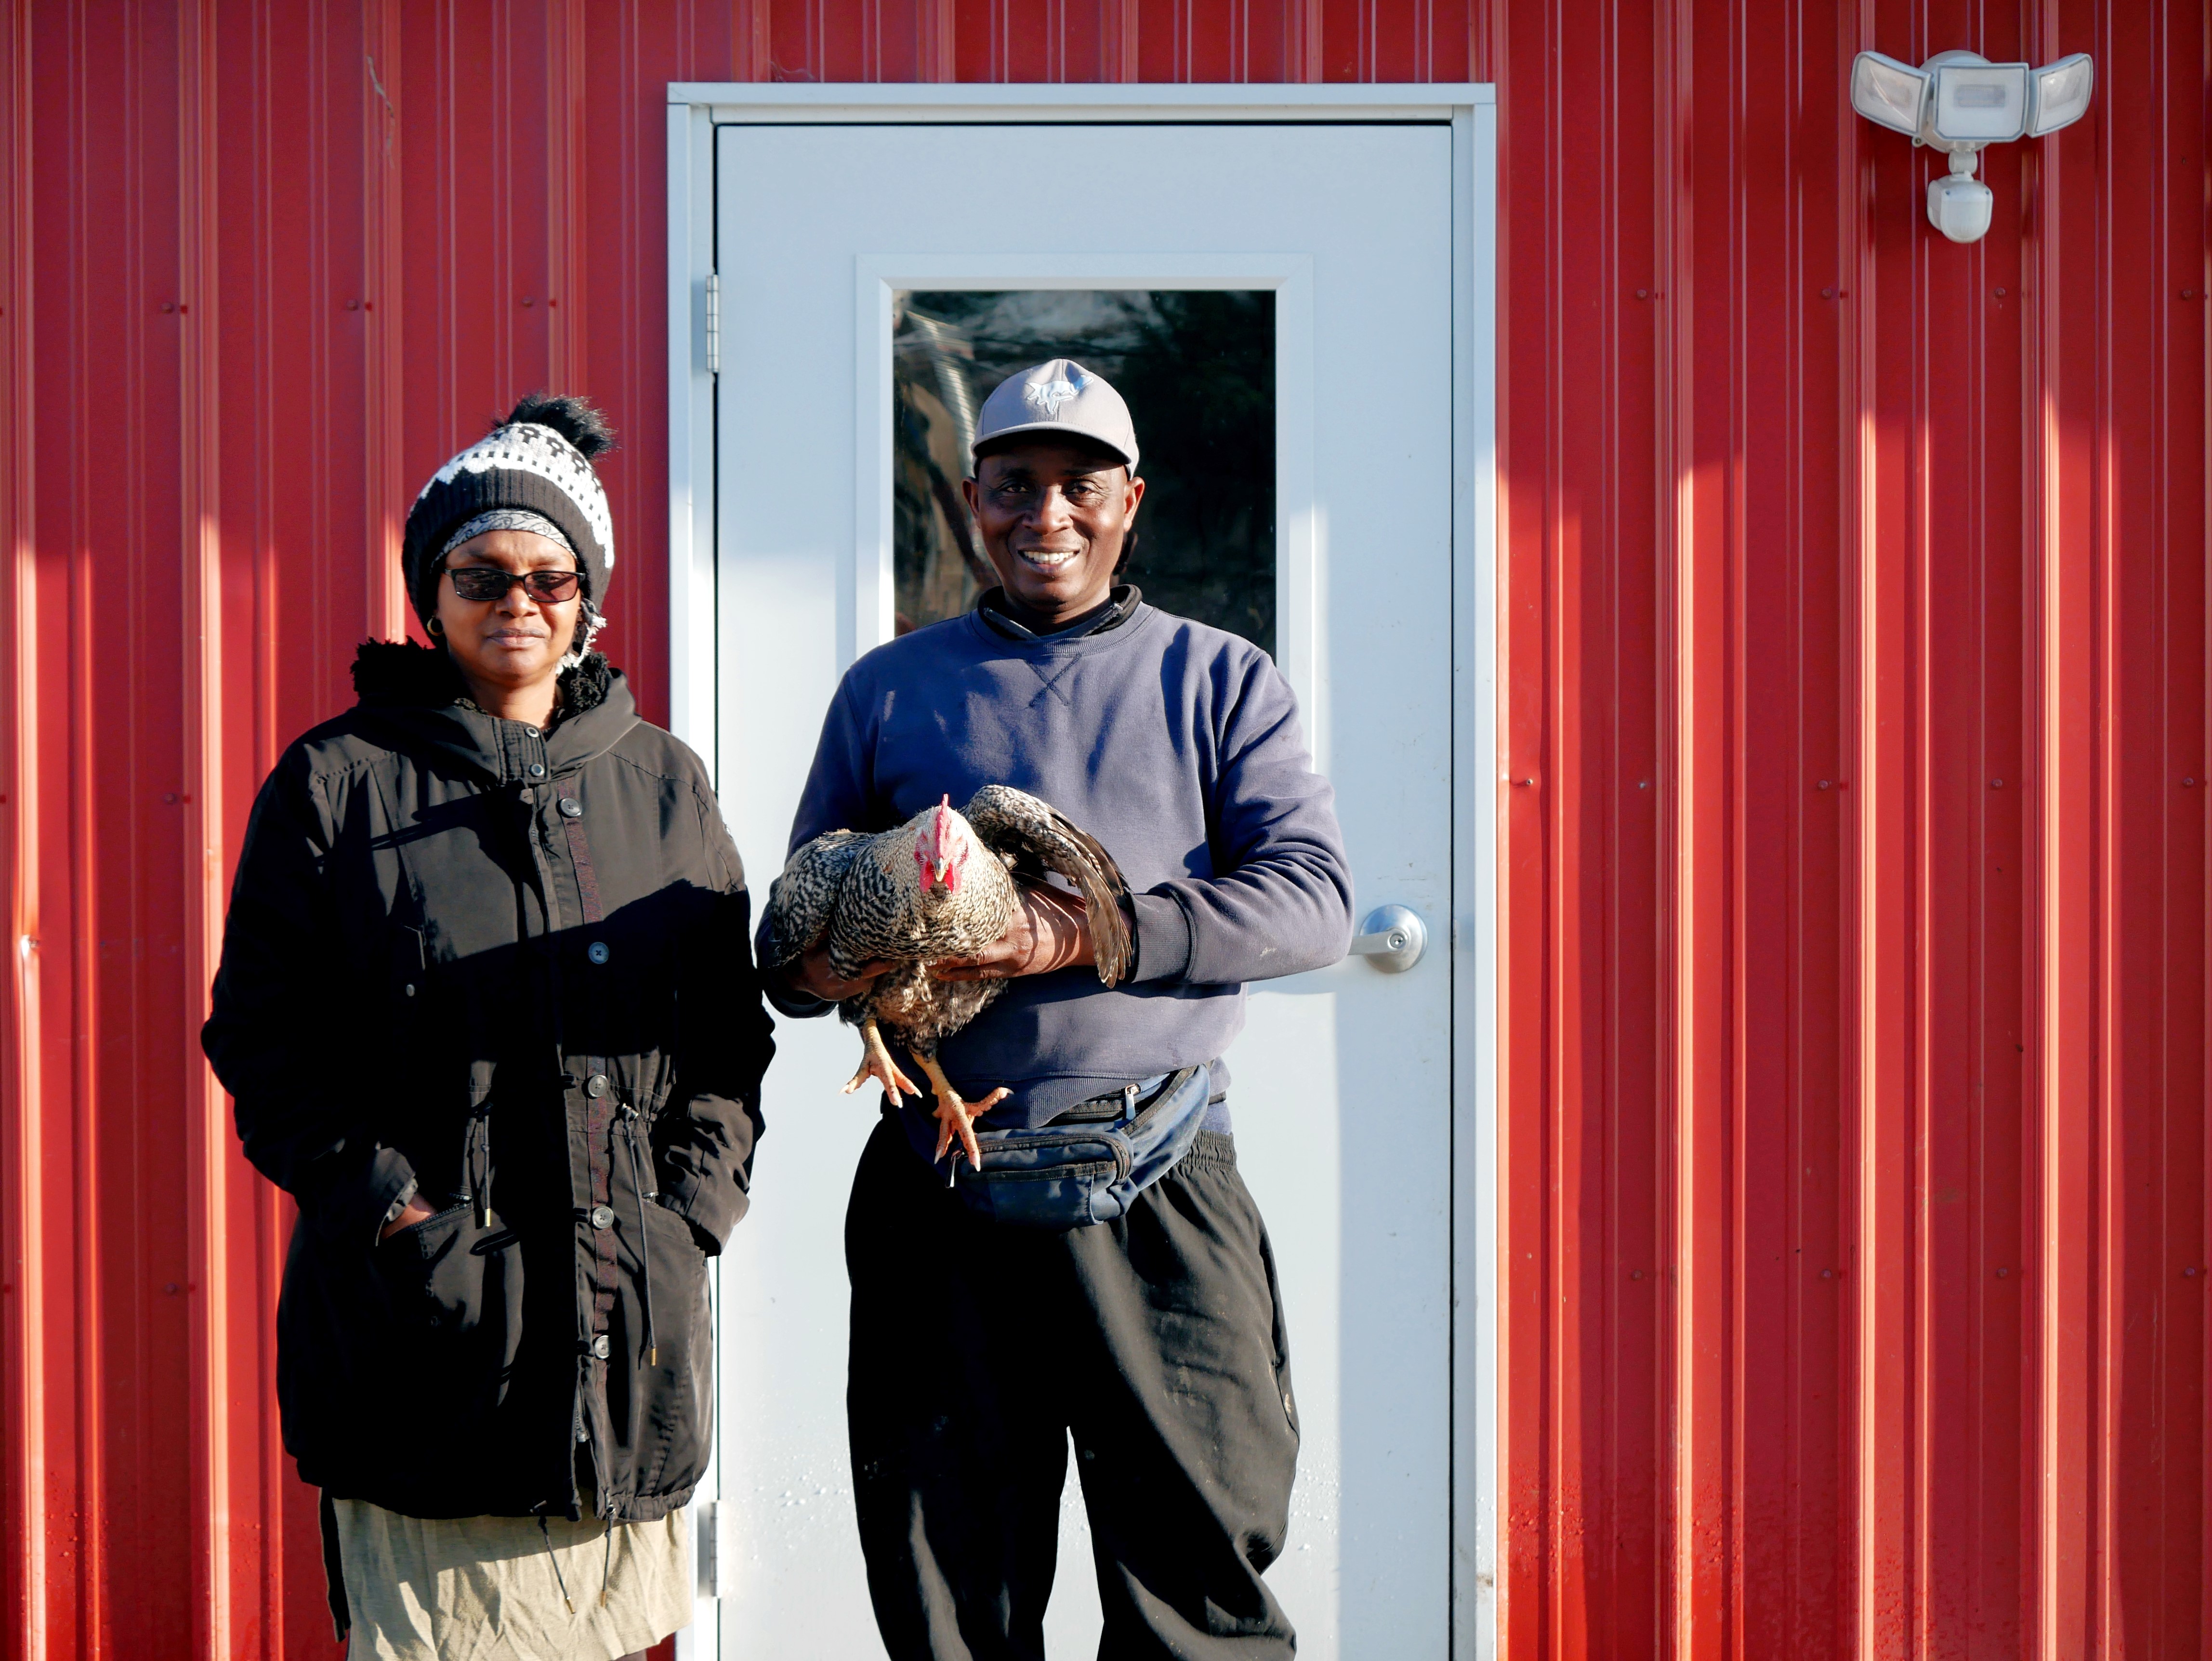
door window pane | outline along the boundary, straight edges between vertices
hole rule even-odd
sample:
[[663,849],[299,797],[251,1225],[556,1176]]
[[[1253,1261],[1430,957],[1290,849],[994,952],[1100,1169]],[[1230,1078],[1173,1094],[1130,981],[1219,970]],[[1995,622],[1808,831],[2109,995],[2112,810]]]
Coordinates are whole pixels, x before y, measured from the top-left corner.
[[1275,624],[1274,296],[1271,291],[906,291],[896,295],[894,343],[896,628],[900,633],[969,610],[980,591],[995,583],[960,496],[977,409],[1006,375],[1052,356],[1068,356],[1110,381],[1130,405],[1147,490],[1127,574],[1153,605],[1241,635],[1273,653]]

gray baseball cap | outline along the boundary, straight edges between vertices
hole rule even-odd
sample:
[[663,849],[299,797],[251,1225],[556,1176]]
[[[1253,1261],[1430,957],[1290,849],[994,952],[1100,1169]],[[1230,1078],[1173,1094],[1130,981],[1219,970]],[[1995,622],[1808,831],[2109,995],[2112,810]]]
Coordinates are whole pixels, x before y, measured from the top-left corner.
[[1139,459],[1139,450],[1129,412],[1122,398],[1108,381],[1067,358],[1056,358],[1010,375],[990,393],[979,412],[971,456],[994,440],[1024,433],[1067,434],[1095,441],[1121,455],[1133,472]]

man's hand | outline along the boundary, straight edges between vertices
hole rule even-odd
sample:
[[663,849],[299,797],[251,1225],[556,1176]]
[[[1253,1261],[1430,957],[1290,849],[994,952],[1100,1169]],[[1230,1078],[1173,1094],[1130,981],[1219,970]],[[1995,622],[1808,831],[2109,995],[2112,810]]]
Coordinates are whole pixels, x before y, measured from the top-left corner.
[[969,981],[1034,975],[1095,962],[1094,944],[1084,902],[1050,887],[1022,885],[1019,903],[1000,940],[974,958],[942,960],[932,965],[932,976],[943,981]]
[[873,960],[862,965],[853,980],[840,979],[830,966],[827,944],[817,946],[788,965],[784,972],[788,984],[825,1001],[838,1002],[865,994],[881,975],[894,966],[886,960]]
[[400,1231],[428,1220],[436,1214],[418,1197],[410,1197],[398,1216],[383,1226],[379,1233],[380,1243]]

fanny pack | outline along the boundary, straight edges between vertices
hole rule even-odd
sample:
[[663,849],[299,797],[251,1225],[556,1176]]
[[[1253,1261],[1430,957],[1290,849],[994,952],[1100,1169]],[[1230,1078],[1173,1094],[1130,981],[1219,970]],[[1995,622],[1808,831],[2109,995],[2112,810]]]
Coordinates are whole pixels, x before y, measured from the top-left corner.
[[969,1209],[1000,1222],[1061,1230],[1110,1220],[1126,1214],[1136,1195],[1166,1174],[1192,1147],[1206,1118],[1211,1091],[1210,1071],[1202,1064],[1127,1085],[1119,1094],[1080,1103],[1040,1127],[996,1131],[975,1127],[983,1159],[978,1170],[956,1147],[951,1154],[952,1187]]

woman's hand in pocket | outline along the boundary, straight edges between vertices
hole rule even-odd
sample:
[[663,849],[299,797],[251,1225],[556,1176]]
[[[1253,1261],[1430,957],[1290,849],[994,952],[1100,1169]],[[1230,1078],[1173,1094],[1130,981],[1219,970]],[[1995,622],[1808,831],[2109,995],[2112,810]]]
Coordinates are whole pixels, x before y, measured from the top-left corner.
[[383,1226],[379,1235],[380,1243],[398,1232],[431,1218],[436,1214],[418,1197],[410,1197],[399,1215]]

